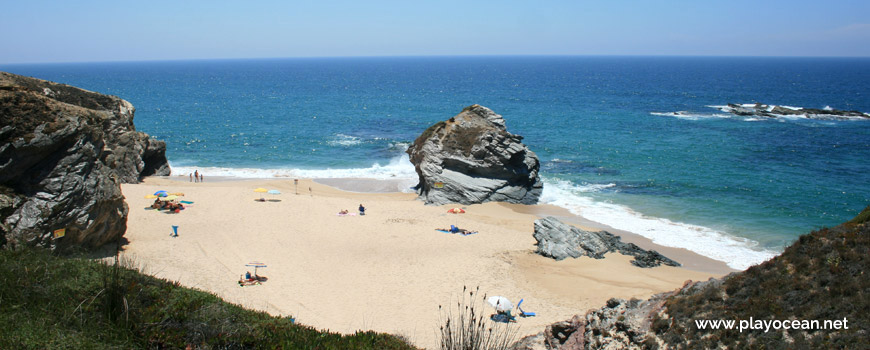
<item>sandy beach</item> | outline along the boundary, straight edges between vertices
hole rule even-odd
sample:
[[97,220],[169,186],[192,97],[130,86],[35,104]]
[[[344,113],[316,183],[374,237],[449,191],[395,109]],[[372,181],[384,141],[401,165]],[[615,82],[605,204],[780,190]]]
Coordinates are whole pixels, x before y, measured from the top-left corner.
[[[228,301],[275,315],[294,316],[299,323],[345,333],[369,329],[403,336],[423,348],[436,348],[440,305],[450,305],[458,299],[463,286],[478,287],[489,295],[503,295],[515,303],[524,298],[523,309],[537,313],[537,317],[517,318],[520,336],[537,333],[546,325],[603,305],[608,298],[641,298],[680,287],[687,280],[704,280],[730,272],[726,265],[687,251],[655,246],[639,237],[609,229],[642,247],[656,249],[688,267],[637,268],[630,264],[630,257],[612,253],[602,260],[583,258],[557,261],[534,254],[533,222],[542,214],[557,215],[578,226],[599,229],[594,222],[548,206],[523,206],[494,203],[464,206],[466,214],[447,214],[448,206],[426,206],[409,193],[371,193],[343,191],[308,179],[299,179],[298,194],[292,180],[250,179],[206,179],[206,183],[191,183],[186,180],[152,177],[139,184],[122,185],[130,210],[123,254],[134,259],[145,273],[179,282],[185,286],[210,291]],[[182,200],[194,202],[179,214],[144,209],[154,201],[143,197],[159,190],[184,193]],[[237,281],[249,268],[244,265],[252,260],[268,264],[257,272],[269,279],[260,286],[239,287]],[[437,232],[453,224],[480,233],[466,236]],[[367,209],[365,216],[337,216],[342,208],[354,213],[361,202]],[[281,195],[258,194],[252,191],[258,187],[281,190]],[[173,224],[179,226],[178,237],[170,237]],[[257,202],[261,196],[271,201]]]

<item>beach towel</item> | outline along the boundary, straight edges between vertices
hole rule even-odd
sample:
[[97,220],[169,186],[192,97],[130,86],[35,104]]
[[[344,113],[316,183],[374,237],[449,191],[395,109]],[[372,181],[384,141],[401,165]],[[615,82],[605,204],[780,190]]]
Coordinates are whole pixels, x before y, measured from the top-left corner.
[[451,234],[455,234],[457,233],[462,236],[466,236],[474,234],[478,233],[476,231],[474,232],[464,233],[466,234],[461,233],[448,231],[449,230],[436,229],[436,231]]
[[181,203],[186,204],[192,204],[195,202],[191,201],[180,201]]
[[354,216],[358,215],[356,213],[352,213],[344,214],[339,213],[335,215],[340,216]]
[[526,312],[520,307],[524,300],[525,299],[521,299],[517,305],[517,307],[520,312],[520,316],[523,317],[531,317],[536,316],[536,313],[532,312]]

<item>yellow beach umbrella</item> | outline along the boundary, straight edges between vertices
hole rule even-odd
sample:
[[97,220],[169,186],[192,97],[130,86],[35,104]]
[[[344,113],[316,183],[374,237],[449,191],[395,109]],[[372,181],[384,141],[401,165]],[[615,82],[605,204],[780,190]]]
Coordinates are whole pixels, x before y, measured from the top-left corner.
[[268,192],[268,190],[264,188],[257,188],[253,190],[255,191],[253,192],[263,193]]
[[150,199],[158,198],[158,196],[154,195],[147,195],[143,198]]

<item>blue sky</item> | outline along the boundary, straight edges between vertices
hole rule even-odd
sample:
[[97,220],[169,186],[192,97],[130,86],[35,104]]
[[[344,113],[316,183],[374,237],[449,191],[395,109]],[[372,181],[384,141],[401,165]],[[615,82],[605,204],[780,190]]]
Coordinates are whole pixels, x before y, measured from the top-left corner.
[[780,1],[509,1],[321,1],[317,2],[281,1],[21,1],[3,0],[0,18],[0,63],[69,62],[233,58],[349,56],[489,55],[687,55],[744,56],[870,56],[870,1],[806,0]]

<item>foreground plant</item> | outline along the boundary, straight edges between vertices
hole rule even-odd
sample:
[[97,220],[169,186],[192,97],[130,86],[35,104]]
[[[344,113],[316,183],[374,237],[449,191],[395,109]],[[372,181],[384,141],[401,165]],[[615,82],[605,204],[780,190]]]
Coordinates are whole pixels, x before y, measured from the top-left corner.
[[444,350],[475,350],[479,349],[494,350],[509,349],[517,337],[517,328],[514,324],[495,322],[484,315],[484,302],[486,295],[480,296],[479,286],[472,291],[464,285],[460,300],[456,304],[456,309],[444,308],[439,305],[440,315],[440,348]]

